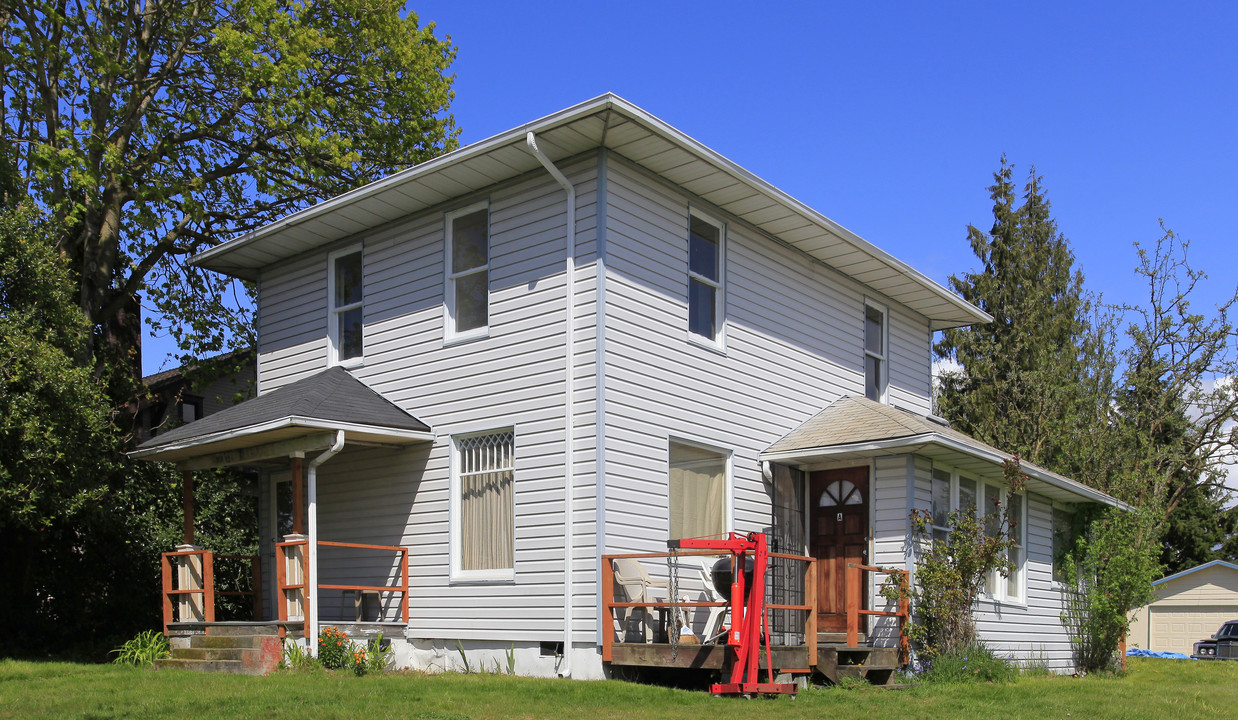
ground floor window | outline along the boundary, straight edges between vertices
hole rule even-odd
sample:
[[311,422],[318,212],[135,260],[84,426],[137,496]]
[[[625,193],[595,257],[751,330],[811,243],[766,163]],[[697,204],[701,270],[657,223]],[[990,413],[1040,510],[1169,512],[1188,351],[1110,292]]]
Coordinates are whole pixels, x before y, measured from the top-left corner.
[[[934,540],[946,541],[952,529],[949,520],[949,512],[974,509],[986,533],[992,538],[1002,532],[1012,532],[1015,542],[1009,554],[1015,568],[1004,581],[997,572],[993,572],[986,578],[985,593],[992,598],[1007,601],[1021,602],[1025,599],[1026,577],[1026,498],[1022,495],[1010,495],[1000,486],[979,481],[961,474],[947,467],[934,466],[931,475],[931,499],[932,533]],[[1011,527],[1001,527],[1000,520],[1001,503],[1008,503]]]
[[458,579],[498,580],[511,579],[514,575],[514,430],[506,429],[455,438],[453,472],[453,576]]
[[726,533],[727,474],[728,458],[726,454],[692,445],[671,441],[669,445],[669,501],[670,539],[716,535]]

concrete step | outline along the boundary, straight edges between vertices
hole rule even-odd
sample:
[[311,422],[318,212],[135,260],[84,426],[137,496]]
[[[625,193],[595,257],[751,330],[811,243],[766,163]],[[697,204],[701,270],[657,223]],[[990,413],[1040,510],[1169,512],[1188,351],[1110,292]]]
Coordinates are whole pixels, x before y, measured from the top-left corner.
[[234,624],[224,623],[210,625],[209,634],[216,637],[247,636],[279,636],[279,624],[255,623],[240,623]]
[[226,636],[220,636],[212,634],[207,636],[194,636],[189,639],[189,647],[194,648],[258,648],[271,641],[279,642],[278,636],[270,635]]
[[210,647],[196,648],[191,647],[174,650],[171,657],[178,659],[211,661],[218,660],[232,660],[241,661],[247,652],[253,652],[252,650],[237,648],[214,648]]
[[[246,673],[242,660],[200,660],[173,658],[159,659],[155,663],[155,670],[172,669],[179,669],[200,672],[223,673]],[[260,673],[247,673],[250,674],[262,674]]]

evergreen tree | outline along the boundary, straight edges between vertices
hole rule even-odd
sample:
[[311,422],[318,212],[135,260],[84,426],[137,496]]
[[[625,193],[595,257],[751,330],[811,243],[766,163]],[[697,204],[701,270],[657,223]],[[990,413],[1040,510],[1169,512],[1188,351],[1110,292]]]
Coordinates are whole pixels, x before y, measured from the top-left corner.
[[950,278],[951,287],[966,300],[993,315],[993,322],[945,331],[934,349],[937,358],[953,360],[960,367],[940,374],[936,410],[959,430],[1032,462],[1069,474],[1076,462],[1071,440],[1084,428],[1095,423],[1104,405],[1097,377],[1088,372],[1089,362],[1104,359],[1103,344],[1096,340],[1088,316],[1092,308],[1067,240],[1059,231],[1040,177],[1032,170],[1025,185],[1021,204],[1017,204],[1012,167],[1003,156],[989,191],[993,202],[993,225],[987,233],[969,224],[968,239],[983,268]]

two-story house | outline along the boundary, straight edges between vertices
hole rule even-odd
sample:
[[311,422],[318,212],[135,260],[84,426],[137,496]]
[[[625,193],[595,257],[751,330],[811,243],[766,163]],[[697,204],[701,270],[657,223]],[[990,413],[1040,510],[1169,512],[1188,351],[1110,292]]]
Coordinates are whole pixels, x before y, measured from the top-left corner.
[[[381,620],[402,664],[420,668],[504,666],[511,651],[517,673],[605,677],[616,638],[611,554],[665,553],[669,539],[764,530],[781,552],[816,559],[812,577],[786,596],[811,599],[822,639],[843,641],[846,596],[871,609],[882,605],[874,572],[848,590],[847,563],[915,570],[908,511],[920,507],[943,519],[949,509],[1003,497],[1001,453],[931,418],[931,339],[936,330],[985,322],[990,318],[917,271],[643,110],[609,93],[408,169],[204,252],[194,263],[259,285],[258,398],[148,441],[134,455],[192,469],[225,464],[253,464],[263,476],[263,607],[293,635],[343,620]],[[983,639],[995,649],[1067,669],[1071,659],[1052,567],[1055,518],[1080,503],[1115,503],[1104,494],[1027,464],[1027,491],[1010,499],[1021,537],[1011,578],[993,578],[978,612]],[[205,619],[202,597],[172,594],[166,605],[183,604],[171,631]],[[867,644],[896,644],[880,618],[866,622],[860,634]],[[707,591],[684,577],[677,584],[695,600]],[[654,579],[667,573],[665,560],[644,563]]]

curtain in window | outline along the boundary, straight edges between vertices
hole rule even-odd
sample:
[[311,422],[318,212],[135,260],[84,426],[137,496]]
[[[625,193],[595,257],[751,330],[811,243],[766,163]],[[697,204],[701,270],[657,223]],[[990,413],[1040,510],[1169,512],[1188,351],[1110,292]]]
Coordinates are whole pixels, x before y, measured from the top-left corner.
[[669,497],[670,513],[670,537],[674,539],[723,534],[725,530],[726,475],[726,459],[723,455],[689,446],[670,443]]
[[460,566],[462,570],[511,569],[514,565],[514,505],[513,492],[514,438],[511,432],[466,438],[460,442],[459,456],[460,466]]

